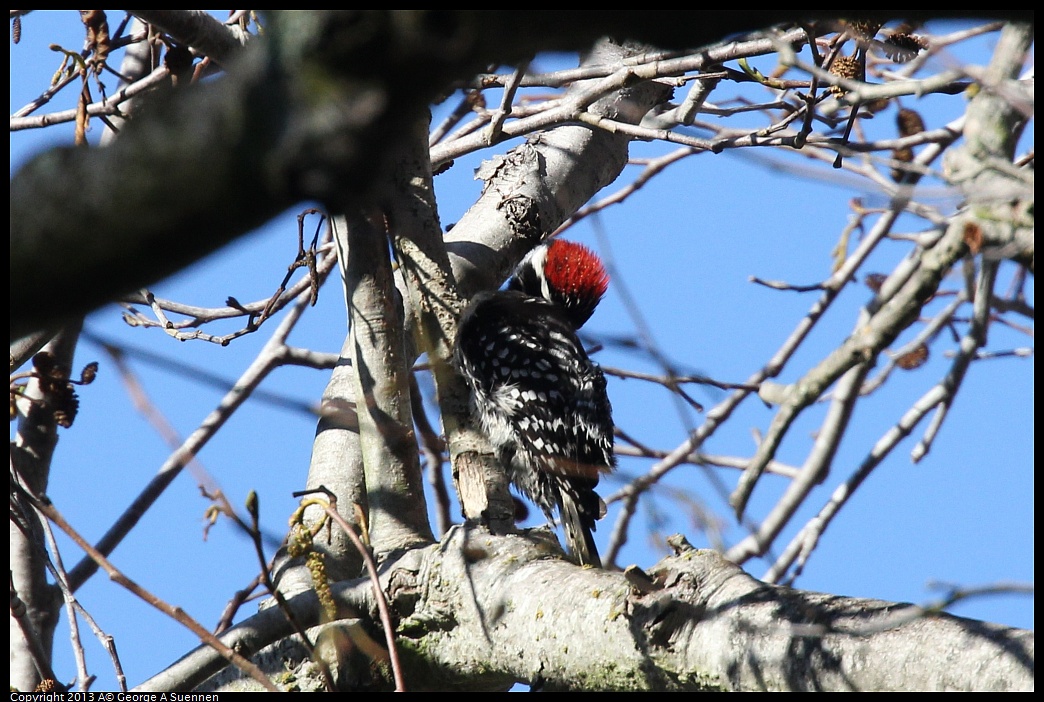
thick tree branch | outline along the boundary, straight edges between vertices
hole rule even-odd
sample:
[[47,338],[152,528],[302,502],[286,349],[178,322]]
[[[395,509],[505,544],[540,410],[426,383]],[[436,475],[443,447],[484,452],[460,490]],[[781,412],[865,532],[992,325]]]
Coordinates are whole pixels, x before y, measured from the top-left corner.
[[[516,680],[547,689],[880,691],[885,690],[1032,690],[1034,633],[939,614],[927,615],[916,606],[806,592],[759,582],[713,551],[685,549],[651,569],[641,591],[631,585],[627,574],[580,568],[550,556],[559,552],[536,531],[526,534],[497,537],[456,526],[440,545],[412,552],[382,567],[382,582],[402,618],[397,630],[409,689],[503,690]],[[188,689],[222,665],[219,655],[203,647],[141,686],[140,690]],[[278,612],[270,608],[236,627],[221,639],[247,654],[289,633]],[[337,587],[339,601],[357,611],[373,611],[373,596],[364,580]],[[291,605],[302,622],[318,622],[314,594],[293,597]]]
[[[314,490],[324,486],[337,496],[338,505],[344,508],[356,504],[365,514],[369,508],[364,475],[357,410],[354,370],[351,364],[353,341],[350,335],[346,333],[339,360],[323,392],[320,407],[320,419],[317,425],[305,489]],[[348,537],[340,530],[334,529],[328,539],[315,540],[313,547],[324,555],[327,570],[331,580],[343,580],[357,576],[362,567],[361,559]],[[307,573],[299,573],[305,579],[298,584],[282,581],[291,570],[284,570],[279,567],[280,589],[285,592],[311,587]],[[305,517],[312,524],[324,514],[318,507],[309,507]],[[357,521],[350,513],[346,518],[351,524]]]
[[251,36],[235,25],[230,26],[223,24],[210,14],[202,10],[127,10],[132,14],[170,36],[181,44],[186,45],[207,56],[223,67],[229,65]]
[[458,319],[463,307],[443,240],[433,188],[427,129],[428,120],[421,121],[393,156],[399,166],[381,199],[388,217],[392,242],[411,315],[409,327],[413,330],[417,353],[426,353],[434,377],[457,490],[465,517],[481,521],[496,533],[505,533],[514,527],[514,508],[508,489],[506,473],[492,458],[488,444],[472,420],[467,389],[452,365],[452,347]]
[[428,522],[409,398],[409,370],[405,358],[404,328],[401,301],[394,292],[392,273],[383,221],[376,225],[367,218],[357,215],[333,221],[335,239],[338,243],[348,300],[357,414],[368,502],[368,527],[371,545],[378,554],[423,543],[430,543],[433,539]]

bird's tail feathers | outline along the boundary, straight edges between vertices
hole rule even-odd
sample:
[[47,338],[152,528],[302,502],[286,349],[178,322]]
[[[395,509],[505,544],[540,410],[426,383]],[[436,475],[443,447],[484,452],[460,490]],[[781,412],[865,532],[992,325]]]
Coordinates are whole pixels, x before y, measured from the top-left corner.
[[593,528],[588,526],[579,511],[578,505],[571,494],[563,493],[561,503],[561,520],[566,535],[567,547],[572,557],[581,566],[587,565],[598,568],[602,567],[599,555],[592,534]]

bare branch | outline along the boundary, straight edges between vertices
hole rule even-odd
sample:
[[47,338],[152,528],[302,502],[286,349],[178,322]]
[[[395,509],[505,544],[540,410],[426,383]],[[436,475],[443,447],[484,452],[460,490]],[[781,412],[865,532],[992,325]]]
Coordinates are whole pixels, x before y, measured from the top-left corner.
[[375,223],[357,213],[343,220],[334,217],[333,226],[344,278],[349,312],[355,391],[368,506],[368,519],[371,544],[379,553],[431,542],[433,538],[428,523],[409,399],[409,371],[405,358],[404,324],[401,303],[394,293],[391,266],[383,223]]

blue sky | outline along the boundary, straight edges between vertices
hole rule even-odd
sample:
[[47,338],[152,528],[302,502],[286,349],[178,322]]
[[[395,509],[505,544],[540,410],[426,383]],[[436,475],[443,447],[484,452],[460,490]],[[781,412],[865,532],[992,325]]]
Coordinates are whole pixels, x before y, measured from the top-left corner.
[[[816,299],[815,294],[772,290],[748,282],[751,276],[809,285],[830,276],[832,248],[851,214],[849,199],[873,195],[823,166],[813,179],[766,168],[765,159],[804,167],[815,165],[796,154],[759,150],[684,158],[627,200],[568,232],[605,255],[618,274],[609,294],[585,330],[595,336],[632,336],[637,333],[619,292],[629,290],[658,348],[682,370],[730,382],[743,382],[776,350]],[[923,422],[870,477],[830,527],[795,586],[803,589],[899,601],[928,602],[941,595],[930,582],[974,586],[1033,579],[1033,359],[1007,358],[975,363],[929,456],[914,465],[908,455],[925,426]],[[170,451],[132,404],[109,358],[96,345],[82,344],[75,363],[101,362],[98,381],[80,391],[81,412],[73,428],[61,432],[48,491],[53,502],[88,539],[96,540],[156,472]],[[112,558],[128,576],[211,627],[233,591],[245,586],[258,570],[249,542],[222,521],[203,539],[205,502],[188,472],[179,477]],[[238,506],[252,489],[260,494],[263,525],[279,538],[305,479],[316,420],[311,416],[253,402],[241,409],[198,457],[209,474]],[[217,307],[230,295],[242,301],[265,298],[275,290],[296,250],[296,208],[203,262],[154,286],[157,296]],[[131,685],[139,683],[198,643],[191,633],[98,575],[77,596],[115,641]],[[727,546],[743,538],[708,470],[730,490],[739,472],[686,466],[672,472],[648,509],[640,511],[619,563],[651,566],[664,554],[649,526],[666,535],[682,531],[696,547],[712,544],[690,513],[668,498],[667,489],[681,491],[715,519]],[[953,340],[942,338],[924,367],[892,376],[882,389],[861,403],[826,484],[817,490],[778,542],[781,549],[907,408],[947,372]],[[177,343],[158,330],[132,329],[120,320],[120,309],[112,305],[89,316],[86,327],[94,334],[203,368],[234,381],[268,337],[267,329],[223,347],[201,342]],[[75,12],[35,12],[24,19],[20,44],[11,46],[11,113],[42,92],[59,63],[48,43],[79,49],[83,30]],[[664,391],[637,380],[609,380],[617,425],[647,445],[671,451],[704,416],[679,411]],[[216,406],[224,391],[132,359],[132,366],[152,400],[184,437]],[[795,381],[849,334],[870,291],[856,284],[848,287],[777,381]],[[345,333],[340,288],[333,279],[290,339],[292,344],[336,353]],[[750,457],[755,447],[752,431],[764,432],[774,413],[752,398],[702,448],[709,453]],[[461,159],[435,182],[444,226],[458,219],[481,190],[472,173],[481,160],[506,149]],[[1033,597],[1004,595],[962,602],[951,610],[961,615],[1032,629]],[[306,402],[316,402],[328,377],[326,371],[284,369],[266,380],[262,388]],[[71,125],[11,133],[11,169],[47,145],[72,142]],[[947,123],[964,111],[964,97],[906,99],[931,128]],[[801,465],[823,409],[813,409],[784,442],[779,459]],[[82,632],[97,690],[116,689],[108,658],[86,628]],[[859,273],[889,272],[910,249],[908,241],[883,244]],[[649,359],[609,345],[595,357],[602,365],[657,372]],[[786,487],[786,480],[769,476],[758,486],[748,512],[763,517]],[[994,323],[987,351],[1032,347],[1032,336]],[[984,64],[996,35],[988,35],[943,59]],[[67,680],[75,676],[64,621],[55,638],[56,667]],[[894,107],[863,126],[871,136],[894,134]],[[709,409],[723,397],[720,390],[693,388],[692,395]],[[674,148],[664,144],[636,144],[632,156],[656,156]],[[650,461],[623,459],[619,473],[631,476],[647,471]],[[617,513],[613,505],[596,537],[604,549]],[[75,565],[81,555],[63,539],[65,567]],[[62,93],[44,111],[70,107],[73,96]],[[896,231],[921,232],[925,223],[908,218]],[[1015,268],[1006,262],[997,291],[1005,291]],[[770,562],[754,560],[744,568],[760,577]],[[607,195],[640,172],[631,165]],[[562,56],[536,60],[549,69],[562,65]],[[1023,144],[1032,149],[1032,123]],[[609,480],[603,495],[620,486]],[[1025,290],[1032,305],[1033,279]],[[111,92],[116,78],[104,77]]]

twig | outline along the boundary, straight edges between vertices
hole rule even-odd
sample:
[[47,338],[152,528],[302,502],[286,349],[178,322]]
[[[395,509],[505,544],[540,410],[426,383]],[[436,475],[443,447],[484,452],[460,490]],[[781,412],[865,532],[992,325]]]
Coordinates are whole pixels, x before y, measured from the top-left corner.
[[[743,471],[750,459],[744,457],[709,454],[697,451],[689,454],[684,458],[683,462],[701,466],[715,466]],[[628,438],[629,442],[634,443],[635,448],[617,445],[613,450],[617,455],[641,458],[660,459],[667,457],[668,452],[643,446]],[[766,468],[766,472],[788,478],[794,478],[799,475],[800,469],[783,463],[774,459]],[[624,498],[628,492],[624,490],[606,496],[605,503],[611,504]]]
[[772,281],[766,280],[753,276],[749,276],[748,280],[753,283],[778,290],[784,290],[800,292],[810,292],[823,290],[823,284],[821,283],[806,285],[801,285],[789,284],[782,281]]
[[484,134],[487,147],[498,142],[504,122],[512,111],[512,103],[530,62],[527,60],[520,63],[512,73],[504,87],[501,103],[499,108],[492,113],[490,122]]
[[472,90],[465,93],[461,98],[457,106],[437,127],[433,129],[429,137],[429,146],[433,146],[441,141],[453,126],[458,123],[467,115],[472,112],[481,101],[484,105],[484,98],[479,90]]
[[[734,42],[681,58],[631,66],[627,65],[601,77],[593,78],[591,85],[572,93],[555,108],[530,118],[520,119],[504,126],[503,133],[505,138],[520,136],[573,120],[591,104],[603,95],[618,90],[639,79],[658,79],[670,75],[679,75],[687,71],[704,69],[741,56],[751,56],[769,53],[775,50],[777,42],[803,42],[805,37],[801,30],[792,30],[781,37],[772,39],[762,38],[744,42]],[[445,162],[485,147],[485,143],[481,134],[474,135],[438,145],[431,149],[431,162],[434,168]]]
[[[124,315],[124,321],[131,326],[160,327],[169,335],[181,341],[192,340],[203,340],[226,347],[232,340],[257,331],[263,321],[286,306],[307,288],[314,306],[318,288],[326,281],[336,262],[332,244],[328,240],[314,252],[323,256],[317,260],[313,253],[303,254],[292,265],[278,293],[266,299],[242,305],[233,297],[227,298],[228,306],[224,308],[202,308],[157,298],[149,291],[142,291],[140,300],[130,297],[125,303],[144,303],[153,308],[157,316],[157,322],[149,319],[133,308],[128,308]],[[217,336],[198,330],[191,332],[177,331],[189,327],[197,327],[214,320],[247,316],[248,320],[244,327],[229,334]],[[309,267],[309,275],[303,278],[285,292],[285,285],[293,270],[301,266]],[[172,312],[191,317],[177,322],[166,319],[165,312]]]
[[583,219],[612,205],[621,203],[644,186],[650,179],[674,163],[692,154],[699,153],[696,149],[688,147],[678,149],[664,156],[649,160],[642,172],[629,183],[611,195],[602,199],[597,202],[580,209],[559,226],[551,236],[556,236],[562,233]]

